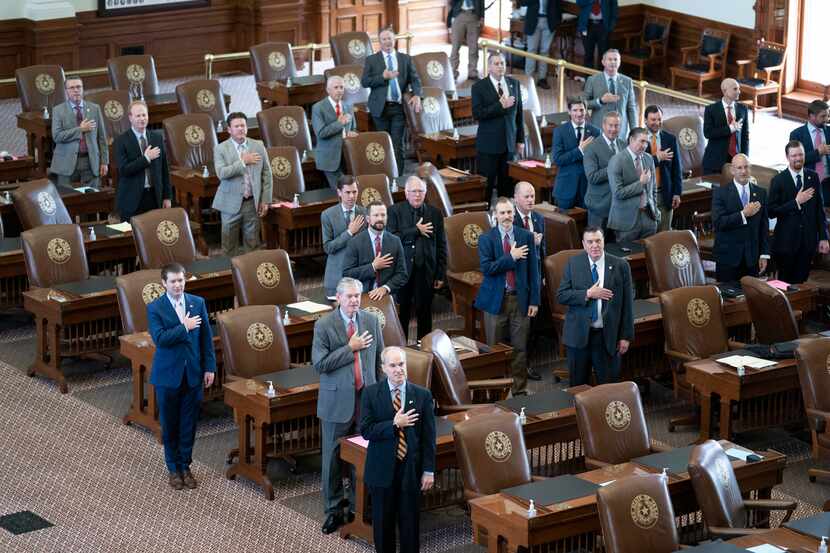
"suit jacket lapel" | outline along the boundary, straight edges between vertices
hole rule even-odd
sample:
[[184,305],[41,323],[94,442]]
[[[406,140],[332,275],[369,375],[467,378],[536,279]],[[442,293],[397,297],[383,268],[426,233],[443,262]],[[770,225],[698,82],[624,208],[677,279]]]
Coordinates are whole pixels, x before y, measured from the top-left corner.
[[338,334],[339,342],[346,343],[348,340],[345,323],[342,318],[339,305],[332,313],[332,316],[335,317],[334,326],[335,332]]
[[[611,288],[611,279],[614,273],[613,274],[614,267],[610,258],[607,254],[605,257],[604,275],[603,278],[603,288]],[[603,301],[602,308],[602,315],[604,316],[607,310],[610,301]]]

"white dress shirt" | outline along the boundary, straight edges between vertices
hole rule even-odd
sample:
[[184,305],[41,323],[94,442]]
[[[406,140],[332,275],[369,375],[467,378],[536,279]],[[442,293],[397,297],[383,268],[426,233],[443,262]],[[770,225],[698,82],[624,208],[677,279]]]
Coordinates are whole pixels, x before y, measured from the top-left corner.
[[[595,262],[590,257],[588,258],[589,264],[589,272],[591,269],[593,264],[595,263],[599,278],[598,282],[600,287],[604,287],[604,282],[605,254],[603,253],[601,257]],[[603,300],[599,299],[596,300],[597,305],[598,315],[597,320],[590,324],[592,328],[602,328],[603,326],[602,316]],[[590,302],[590,298],[587,298],[587,292],[586,294],[586,300]]]

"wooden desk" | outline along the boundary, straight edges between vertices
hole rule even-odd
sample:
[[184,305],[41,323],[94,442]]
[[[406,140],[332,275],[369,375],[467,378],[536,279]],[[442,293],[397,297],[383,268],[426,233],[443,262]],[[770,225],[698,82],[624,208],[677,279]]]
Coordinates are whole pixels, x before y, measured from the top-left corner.
[[711,211],[712,190],[698,185],[701,182],[709,182],[719,184],[722,177],[719,175],[704,175],[704,176],[685,179],[682,186],[681,203],[673,212],[672,221],[672,228],[676,230],[694,230],[693,217],[695,213],[703,213]]
[[419,135],[418,140],[418,146],[424,157],[424,161],[429,161],[439,168],[449,165],[474,173],[478,172],[476,159],[477,155],[475,144],[476,142],[477,124],[456,128],[459,135],[458,139],[453,138],[453,130]]
[[340,202],[335,192],[328,188],[307,191],[299,195],[299,207],[287,207],[277,204],[272,205],[263,221],[265,232],[267,248],[272,249],[280,248],[286,250],[292,259],[323,255],[322,242],[321,215],[324,210]]
[[534,160],[508,161],[508,173],[509,177],[517,181],[526,181],[532,184],[536,193],[535,197],[537,201],[547,201],[552,200],[555,179],[558,172],[558,168],[554,163],[550,167],[546,168],[543,161]]
[[[447,92],[447,99],[454,125],[458,127],[473,124],[472,113],[472,105],[470,93],[470,89],[457,90],[455,96],[451,92]],[[357,132],[370,132],[376,130],[366,103],[361,103],[353,105],[356,128]]]
[[12,160],[0,161],[0,182],[13,183],[28,180],[34,176],[34,172],[36,167],[34,158],[30,155],[26,155]]
[[[204,220],[202,211],[205,207],[209,208],[208,202],[212,201],[218,189],[220,182],[214,171],[214,167],[211,163],[208,167],[209,176],[204,178],[202,169],[191,169],[176,167],[170,168],[170,179],[174,190],[176,203],[186,210],[190,219],[198,224],[199,228],[203,228]],[[209,255],[209,248],[202,231],[195,238],[198,251],[203,255]]]
[[285,106],[294,105],[303,106],[308,114],[312,105],[326,96],[325,87],[325,77],[321,75],[311,75],[309,76],[299,76],[292,79],[292,83],[289,87],[286,82],[278,81],[256,82],[257,93],[262,103],[263,109],[275,106]]

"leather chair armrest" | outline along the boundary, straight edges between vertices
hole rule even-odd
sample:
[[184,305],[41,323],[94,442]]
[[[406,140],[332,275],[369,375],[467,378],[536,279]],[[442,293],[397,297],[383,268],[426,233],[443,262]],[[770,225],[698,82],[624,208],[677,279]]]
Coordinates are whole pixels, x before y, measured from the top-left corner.
[[672,359],[682,364],[682,363],[694,361],[698,360],[698,358],[685,353],[673,350],[666,349],[665,354]]
[[710,526],[708,530],[711,537],[715,537],[729,539],[755,534],[761,534],[769,531],[769,529],[763,528],[734,528]]
[[474,390],[509,387],[513,385],[513,378],[499,378],[497,379],[490,379],[482,380],[468,381],[468,386],[471,391]]
[[806,409],[808,421],[810,428],[818,433],[823,433],[827,432],[828,422],[830,422],[830,413],[808,408]]
[[611,464],[597,459],[592,458],[585,456],[585,463],[587,470],[593,470],[611,466]]
[[785,517],[781,522],[781,524],[788,522],[792,514],[797,506],[797,502],[780,500],[764,499],[758,500],[744,500],[744,504],[745,508],[753,510],[770,511],[786,511]]
[[671,446],[663,444],[652,442],[651,447],[651,449],[650,447],[652,453],[657,453],[670,451],[673,449]]

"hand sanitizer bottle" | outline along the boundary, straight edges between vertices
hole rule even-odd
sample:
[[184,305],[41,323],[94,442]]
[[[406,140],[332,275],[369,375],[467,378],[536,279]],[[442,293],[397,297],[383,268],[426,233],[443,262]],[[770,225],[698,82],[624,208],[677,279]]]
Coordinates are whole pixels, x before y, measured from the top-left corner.
[[738,366],[736,370],[738,378],[739,377],[740,378],[744,377],[745,373],[745,368],[742,364],[741,366]]
[[284,311],[283,324],[285,326],[290,324],[290,318],[286,308]]
[[828,551],[827,542],[827,538],[826,536],[822,536],[821,541],[818,547],[817,552],[818,553],[827,553]]
[[287,87],[291,87],[292,85],[292,80],[289,76],[286,80],[286,85]]
[[527,423],[527,419],[525,411],[525,407],[521,407],[521,412],[520,410],[519,418],[520,424],[522,424],[523,425]]
[[222,132],[223,128],[221,119],[220,121],[217,121],[216,130],[218,132]]
[[299,194],[297,193],[294,194],[293,203],[293,207],[297,208],[298,207],[300,206]]
[[205,178],[209,178],[210,174],[207,165],[203,165],[202,177]]
[[458,140],[461,138],[457,129],[453,129],[453,136],[452,134],[453,140]]
[[49,119],[49,111],[48,106],[44,105],[42,111],[42,115],[44,119]]
[[541,120],[540,123],[540,127],[544,128],[545,127],[548,125],[548,122],[545,116],[543,115]]
[[268,389],[266,391],[266,396],[270,398],[276,397],[276,391],[273,385],[273,381],[265,381],[268,385]]
[[399,188],[398,187],[397,178],[393,178],[391,188],[391,192],[394,193],[398,192]]
[[534,500],[530,498],[529,508],[528,506],[527,515],[530,518],[535,517],[537,513]]
[[550,169],[552,166],[552,162],[550,153],[547,153],[545,159],[545,167],[546,169]]
[[94,241],[96,240],[96,236],[95,232],[94,227],[90,226],[89,229],[89,237],[90,241]]

